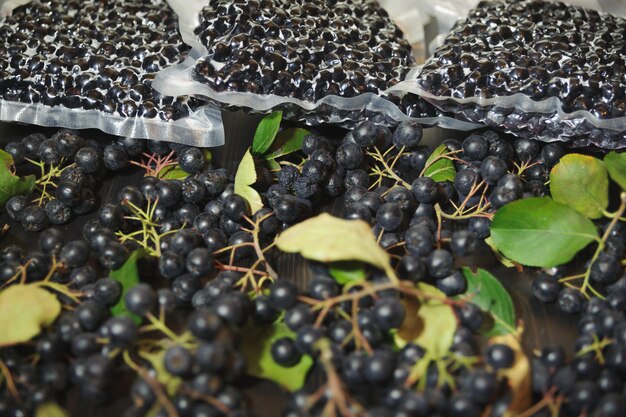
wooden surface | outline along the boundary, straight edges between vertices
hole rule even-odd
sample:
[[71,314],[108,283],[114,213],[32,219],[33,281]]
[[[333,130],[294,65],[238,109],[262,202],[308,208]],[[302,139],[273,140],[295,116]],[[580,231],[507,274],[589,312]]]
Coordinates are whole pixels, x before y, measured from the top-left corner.
[[[546,305],[532,298],[530,294],[531,274],[527,272],[519,273],[512,269],[507,269],[498,264],[488,250],[482,250],[481,255],[462,260],[459,266],[481,267],[489,270],[503,282],[513,297],[518,316],[525,326],[525,346],[529,354],[535,348],[552,344],[560,344],[569,349],[576,335],[576,320],[562,313],[553,305]],[[213,150],[215,165],[225,167],[234,172],[242,155],[250,144],[259,117],[238,113],[226,113],[224,119],[226,134],[226,146]],[[278,388],[271,384],[251,380],[245,382],[242,387],[249,398],[255,414],[261,417],[278,417],[285,403],[284,397]],[[77,399],[73,396],[68,406],[73,416],[88,417],[118,417],[128,400],[120,400],[106,407],[95,409]],[[124,185],[137,183],[140,174],[133,169],[129,169],[107,179],[101,186],[98,192],[101,204],[107,201]],[[308,278],[308,271],[301,260],[292,255],[278,260],[278,271],[282,277],[293,280],[300,286],[304,287]],[[37,131],[49,134],[54,133],[55,129],[45,129],[28,126],[0,123],[0,144],[4,145],[11,140],[19,139],[26,135]],[[37,235],[24,232],[18,224],[0,241],[0,247],[16,243],[26,250],[36,250]],[[425,131],[424,143],[435,144],[448,137],[463,138],[463,133],[442,130],[438,128],[432,128]],[[74,220],[71,224],[60,227],[66,234],[68,240],[81,238],[82,225],[96,214],[91,214]],[[127,395],[131,380],[121,378],[114,386],[117,396]],[[97,131],[83,131],[82,136],[86,138],[93,138],[104,141],[112,138]],[[340,200],[328,205],[331,211],[336,211],[341,205]],[[331,134],[343,134],[344,132],[330,129]],[[2,215],[0,219],[2,225],[6,222],[6,215]]]

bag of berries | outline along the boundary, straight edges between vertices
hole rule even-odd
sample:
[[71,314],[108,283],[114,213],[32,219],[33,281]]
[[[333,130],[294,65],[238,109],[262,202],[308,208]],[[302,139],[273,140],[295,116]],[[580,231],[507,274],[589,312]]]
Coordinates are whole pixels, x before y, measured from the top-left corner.
[[155,79],[154,88],[165,95],[190,95],[209,101],[222,108],[242,108],[250,112],[265,113],[281,109],[285,118],[313,124],[332,123],[350,126],[366,118],[388,126],[405,120],[415,119],[425,124],[440,124],[446,127],[468,130],[478,126],[446,116],[420,97],[410,94],[399,97],[384,93],[388,88],[402,80],[415,64],[411,54],[411,48],[402,33],[380,6],[373,0],[310,1],[306,0],[167,0],[179,16],[179,24],[183,40],[193,48],[184,62],[161,71]]
[[481,2],[464,20],[460,20],[425,65],[391,88],[404,95],[408,91],[419,95],[443,111],[453,113],[459,119],[500,128],[523,137],[530,137],[546,141],[563,141],[573,146],[593,145],[606,149],[626,148],[626,18],[562,3],[536,0],[497,0]]
[[176,142],[200,147],[223,145],[224,135],[220,110],[194,98],[186,96],[164,96],[152,88],[152,82],[158,71],[183,61],[189,49],[180,38],[176,16],[164,0],[123,0],[112,2],[67,0],[41,1],[8,0],[0,5],[3,14],[12,13],[0,20],[0,120],[75,129],[96,128],[113,135]]

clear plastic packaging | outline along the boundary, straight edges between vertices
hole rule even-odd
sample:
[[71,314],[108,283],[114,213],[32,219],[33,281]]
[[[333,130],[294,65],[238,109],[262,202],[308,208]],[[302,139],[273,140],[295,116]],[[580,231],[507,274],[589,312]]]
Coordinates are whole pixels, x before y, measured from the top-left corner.
[[179,26],[183,40],[193,48],[183,63],[163,70],[157,75],[153,87],[164,95],[192,95],[222,108],[241,108],[251,112],[264,113],[280,109],[286,118],[311,124],[332,123],[349,127],[366,118],[390,125],[410,118],[426,124],[466,130],[476,128],[476,124],[458,121],[440,112],[421,98],[409,94],[399,97],[383,93],[389,87],[402,80],[414,65],[409,44],[384,10],[374,0],[340,0],[336,2],[297,0],[269,0],[257,1],[235,0],[167,0],[179,16]]
[[164,96],[152,89],[151,84],[157,72],[181,61],[187,54],[188,48],[179,36],[176,16],[164,0],[124,0],[113,2],[65,0],[49,1],[34,0],[11,10],[18,1],[10,0],[0,5],[5,12],[10,9],[12,13],[0,21],[0,120],[75,129],[96,128],[113,135],[169,141],[204,147],[224,144],[224,135],[220,111],[194,98],[181,96],[171,97]]
[[501,128],[516,135],[548,141],[564,141],[576,146],[594,145],[602,148],[613,149],[626,147],[626,65],[623,51],[626,46],[626,22],[623,18],[557,2],[497,0],[480,3],[465,20],[459,21],[431,59],[420,69],[409,75],[406,80],[391,88],[402,95],[408,91],[421,96],[443,111],[454,113],[460,119]]

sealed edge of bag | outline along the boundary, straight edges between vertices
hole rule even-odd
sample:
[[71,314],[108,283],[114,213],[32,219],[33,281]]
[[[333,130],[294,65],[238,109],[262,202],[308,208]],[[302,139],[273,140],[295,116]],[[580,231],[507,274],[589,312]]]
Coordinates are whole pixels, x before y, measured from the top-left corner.
[[8,122],[17,122],[52,127],[59,127],[73,129],[97,129],[109,134],[119,136],[173,142],[196,147],[214,147],[223,145],[225,141],[224,129],[220,110],[208,105],[202,106],[188,116],[177,120],[168,122],[158,119],[152,119],[137,117],[130,118],[109,114],[104,114],[98,110],[70,109],[60,106],[52,107],[43,105],[39,103],[22,103],[0,99],[0,120]]
[[419,118],[410,117],[403,113],[396,105],[374,93],[365,93],[355,97],[342,97],[334,95],[327,96],[315,102],[304,101],[299,99],[269,94],[265,95],[242,92],[216,92],[207,85],[193,79],[192,74],[196,61],[191,57],[197,55],[191,52],[189,57],[183,62],[160,71],[153,82],[152,88],[166,96],[176,96],[187,95],[202,99],[209,99],[227,105],[250,109],[260,112],[267,112],[286,104],[292,104],[310,112],[323,105],[327,105],[342,111],[361,111],[365,109],[374,112],[384,114],[396,123],[411,120],[427,125],[437,125],[444,128],[468,131],[480,128],[480,124],[463,121],[446,116]]
[[441,102],[453,101],[459,104],[472,104],[482,107],[490,107],[495,106],[507,109],[512,109],[519,110],[529,113],[557,114],[561,120],[565,120],[583,119],[587,121],[595,127],[602,129],[614,130],[619,132],[626,130],[626,116],[608,119],[601,119],[589,112],[584,110],[580,110],[572,112],[565,112],[562,108],[561,101],[556,97],[552,97],[537,101],[533,100],[523,93],[516,93],[511,95],[488,98],[471,97],[461,98],[437,96],[423,89],[420,85],[418,71],[411,71],[405,80],[389,88],[387,92],[397,95],[407,93],[415,94],[425,99],[437,107],[441,109]]

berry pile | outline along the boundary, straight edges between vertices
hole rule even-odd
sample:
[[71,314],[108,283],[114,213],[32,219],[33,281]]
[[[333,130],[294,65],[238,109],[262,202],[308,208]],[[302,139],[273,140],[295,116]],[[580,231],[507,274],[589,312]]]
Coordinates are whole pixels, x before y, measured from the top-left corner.
[[3,101],[48,106],[61,106],[69,110],[77,109],[98,111],[105,115],[127,118],[136,117],[168,121],[188,116],[199,104],[196,100],[183,97],[164,97],[151,88],[152,80],[161,69],[179,62],[187,51],[178,33],[177,19],[164,1],[127,0],[120,2],[82,2],[66,0],[62,1],[33,1],[16,9],[0,23],[0,69],[0,90]]
[[[483,2],[463,21],[458,23],[434,56],[424,67],[419,77],[420,85],[433,96],[445,111],[457,111],[468,120],[500,126],[506,130],[531,137],[537,136],[549,139],[559,137],[570,140],[579,147],[591,143],[608,149],[625,147],[626,139],[623,129],[602,123],[608,119],[623,119],[626,115],[625,79],[626,65],[623,52],[626,40],[626,22],[623,18],[560,3],[531,0],[519,1],[500,0],[493,2]],[[555,100],[556,104],[546,102],[547,98]]]
[[[242,106],[248,111],[283,110],[287,119],[304,120],[314,125],[324,122],[343,123],[352,126],[357,120],[375,119],[381,123],[393,124],[405,115],[416,118],[435,117],[441,113],[415,94],[400,98],[386,94],[385,90],[403,80],[413,64],[410,45],[382,8],[373,0],[326,2],[268,0],[260,2],[215,0],[200,12],[200,23],[194,32],[197,40],[206,50],[197,52],[202,56],[189,68],[182,63],[183,73],[191,73],[191,78],[198,83],[187,92],[203,98],[209,97],[214,105],[226,108]],[[161,91],[174,93],[174,80],[170,85],[158,86]],[[348,99],[368,94],[359,105]]]
[[[78,132],[61,130],[50,138],[34,134],[6,146],[20,173],[33,163],[43,169],[30,196],[13,196],[6,205],[10,217],[28,230],[41,230],[37,249],[26,252],[14,245],[0,250],[0,308],[9,308],[2,297],[10,291],[46,291],[65,308],[24,343],[8,343],[0,348],[0,415],[36,415],[49,402],[64,403],[68,390],[98,406],[125,398],[128,416],[249,416],[253,414],[242,391],[250,376],[266,378],[291,389],[284,416],[465,416],[544,415],[618,417],[626,412],[622,395],[626,293],[624,270],[624,201],[609,223],[599,219],[595,225],[604,236],[589,266],[589,283],[600,296],[572,285],[579,276],[566,277],[580,262],[538,271],[531,291],[544,302],[556,302],[567,313],[582,313],[574,357],[568,357],[560,347],[539,347],[541,352],[528,359],[520,346],[522,334],[514,317],[503,323],[497,335],[487,333],[501,317],[493,315],[463,267],[472,256],[488,250],[492,221],[501,208],[550,194],[550,172],[568,153],[562,145],[509,137],[487,129],[460,140],[448,139],[435,149],[423,143],[423,126],[407,121],[392,129],[366,120],[351,131],[325,136],[316,131],[303,137],[297,150],[272,159],[259,150],[250,153],[256,179],[252,185],[263,207],[255,210],[241,183],[240,171],[234,176],[198,148],[119,138],[103,144],[83,139]],[[280,267],[283,236],[319,217],[310,219],[338,199],[336,224],[363,225],[364,235],[388,262],[381,270],[374,264],[337,262],[305,253],[311,277],[301,290]],[[98,214],[83,225],[83,239],[66,242],[61,231],[45,223],[66,223],[95,188],[97,182],[123,168],[146,171],[140,181],[124,184],[109,200],[91,206]],[[320,247],[306,247],[324,252],[328,234],[341,243],[340,231],[313,230]],[[127,391],[113,389],[118,380],[134,381]],[[503,287],[497,302],[507,297],[514,316],[513,303]],[[43,213],[38,224],[29,219],[32,211]],[[523,381],[523,376],[532,379],[532,391]],[[282,129],[283,134],[302,129]]]

